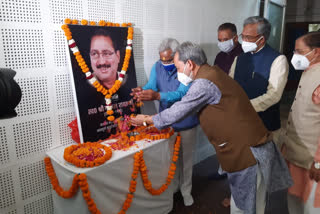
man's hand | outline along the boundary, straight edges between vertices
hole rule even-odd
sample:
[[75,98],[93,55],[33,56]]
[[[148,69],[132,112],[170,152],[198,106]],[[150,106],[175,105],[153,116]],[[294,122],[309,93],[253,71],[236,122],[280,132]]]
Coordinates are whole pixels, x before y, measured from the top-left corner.
[[152,118],[152,117],[148,115],[144,115],[140,114],[135,117],[131,117],[131,121],[130,119],[132,125],[135,126],[139,126],[151,124],[153,123]]
[[310,179],[315,180],[317,182],[319,182],[320,180],[320,169],[316,169],[314,165],[315,163],[314,161],[311,166],[311,170],[310,168],[309,173]]
[[[132,93],[129,94],[134,97],[132,98],[135,99],[135,100],[139,98],[139,94],[142,92],[142,88],[141,87],[137,87],[137,88],[130,89],[132,90]],[[138,101],[140,101],[139,99]]]
[[316,104],[320,104],[320,84],[314,91],[312,95],[312,101]]
[[143,90],[139,95],[139,101],[145,101],[160,100],[160,93],[157,92],[152,90]]

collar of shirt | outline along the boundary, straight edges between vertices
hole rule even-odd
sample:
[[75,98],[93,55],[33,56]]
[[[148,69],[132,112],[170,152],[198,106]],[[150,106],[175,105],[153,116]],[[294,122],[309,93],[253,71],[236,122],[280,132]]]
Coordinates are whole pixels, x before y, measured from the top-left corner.
[[316,66],[320,65],[320,62],[316,63],[308,67],[304,72],[305,72]]
[[255,54],[262,50],[265,46],[267,44],[264,44],[259,50],[255,52],[251,52],[251,54]]

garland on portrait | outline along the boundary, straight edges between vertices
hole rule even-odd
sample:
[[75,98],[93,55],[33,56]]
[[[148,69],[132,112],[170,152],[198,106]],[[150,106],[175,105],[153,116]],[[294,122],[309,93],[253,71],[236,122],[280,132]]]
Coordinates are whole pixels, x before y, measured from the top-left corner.
[[[122,68],[118,76],[118,78],[114,83],[112,87],[108,89],[103,86],[97,79],[90,70],[81,54],[79,49],[77,46],[76,41],[72,38],[72,34],[70,30],[68,25],[71,24],[75,25],[79,23],[78,20],[72,20],[68,18],[64,20],[65,25],[64,23],[61,27],[64,32],[67,39],[69,47],[82,71],[86,76],[86,78],[91,85],[96,88],[97,92],[101,93],[104,97],[107,111],[107,121],[113,121],[115,120],[111,97],[118,91],[125,77],[129,64],[131,56],[132,49],[133,35],[133,28],[131,23],[124,23],[120,25],[119,23],[106,22],[103,20],[99,21],[98,26],[115,27],[128,27],[127,38],[126,51]],[[92,21],[88,22],[89,21],[83,19],[80,23],[83,25],[90,25],[95,26],[96,22]],[[140,108],[143,104],[142,102],[138,102],[135,105]]]

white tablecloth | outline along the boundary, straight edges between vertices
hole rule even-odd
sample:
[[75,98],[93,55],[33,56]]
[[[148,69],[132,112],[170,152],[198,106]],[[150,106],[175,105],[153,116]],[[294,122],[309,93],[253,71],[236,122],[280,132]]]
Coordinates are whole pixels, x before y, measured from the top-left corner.
[[[61,187],[66,190],[70,188],[73,178],[76,173],[85,173],[87,176],[91,196],[102,214],[115,214],[119,212],[127,195],[133,169],[133,157],[134,153],[142,149],[144,150],[144,157],[148,170],[148,174],[154,188],[158,188],[166,182],[167,175],[171,162],[173,147],[176,135],[173,135],[169,140],[160,140],[152,142],[142,141],[136,142],[139,148],[133,147],[127,151],[113,151],[112,158],[102,165],[92,168],[78,168],[70,164],[63,159],[63,153],[66,146],[61,146],[48,151],[47,154],[50,157]],[[173,193],[177,183],[173,181],[167,190],[159,196],[152,196],[149,192],[144,189],[142,181],[139,174],[137,181],[136,191],[130,207],[127,212],[129,214],[162,214],[167,213],[172,209],[173,203]],[[53,195],[54,213],[59,214],[90,214],[86,203],[83,198],[81,189],[79,189],[75,196],[70,199],[65,199],[58,196],[53,189]]]

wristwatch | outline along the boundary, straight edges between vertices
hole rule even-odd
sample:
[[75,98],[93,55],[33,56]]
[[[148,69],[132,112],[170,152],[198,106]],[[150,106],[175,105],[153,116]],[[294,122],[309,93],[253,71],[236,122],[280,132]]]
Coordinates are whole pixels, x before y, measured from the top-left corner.
[[320,163],[319,162],[315,162],[314,165],[315,169],[320,169]]

